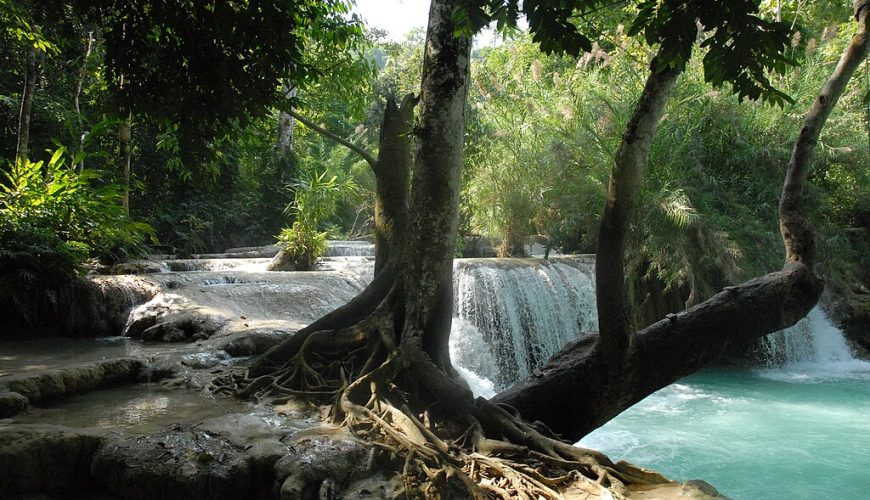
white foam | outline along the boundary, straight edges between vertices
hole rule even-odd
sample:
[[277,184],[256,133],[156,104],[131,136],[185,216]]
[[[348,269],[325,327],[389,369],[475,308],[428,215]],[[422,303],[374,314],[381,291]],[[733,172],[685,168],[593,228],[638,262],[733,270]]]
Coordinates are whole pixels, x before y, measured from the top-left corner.
[[768,368],[756,371],[763,377],[776,380],[797,382],[844,378],[870,378],[870,362],[855,358],[849,347],[843,334],[830,320],[820,308],[816,307],[802,320],[793,326],[770,335],[765,341],[766,355]]

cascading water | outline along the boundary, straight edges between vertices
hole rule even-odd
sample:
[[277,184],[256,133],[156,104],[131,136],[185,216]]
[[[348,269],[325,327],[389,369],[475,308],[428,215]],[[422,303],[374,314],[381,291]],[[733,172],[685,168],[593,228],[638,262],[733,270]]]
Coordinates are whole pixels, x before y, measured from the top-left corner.
[[[870,420],[870,362],[854,359],[841,332],[816,308],[801,322],[760,341],[764,360],[758,368],[713,367],[701,371],[655,393],[584,438],[579,445],[603,451],[615,459],[623,459],[656,469],[677,480],[701,478],[710,482],[726,496],[745,500],[777,498],[828,498],[864,500],[870,480]],[[525,376],[563,344],[596,327],[591,261],[558,260],[550,263],[533,260],[471,259],[454,262],[455,317],[451,339],[451,357],[475,393],[486,397]]]
[[803,319],[791,327],[774,333],[761,340],[765,363],[770,372],[780,371],[789,372],[823,373],[847,372],[853,370],[861,371],[870,369],[870,363],[855,358],[848,345],[841,331],[834,325],[820,308],[816,307]]
[[528,375],[568,342],[579,338],[586,332],[597,330],[592,259],[588,257],[573,257],[547,261],[536,259],[461,259],[454,262],[454,299],[455,316],[451,338],[451,355],[456,365],[478,378],[471,385],[485,384],[488,379],[496,389],[505,387]]
[[349,241],[329,240],[327,243],[326,257],[333,257],[360,256],[375,256],[375,244],[365,241]]

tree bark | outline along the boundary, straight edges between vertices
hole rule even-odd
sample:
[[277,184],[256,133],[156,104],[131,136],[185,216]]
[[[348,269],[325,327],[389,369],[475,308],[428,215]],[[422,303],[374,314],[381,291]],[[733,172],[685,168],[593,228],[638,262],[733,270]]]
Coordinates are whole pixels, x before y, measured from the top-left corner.
[[464,3],[460,0],[433,0],[430,8],[422,74],[419,121],[408,227],[401,258],[402,279],[405,284],[403,342],[418,343],[439,368],[452,373],[448,345],[452,314],[452,267],[458,223],[458,212],[465,123],[465,103],[469,80],[471,36],[457,33],[456,15]]
[[658,69],[654,58],[650,74],[630,120],[623,135],[610,178],[604,211],[599,230],[596,266],[596,295],[598,311],[601,349],[614,360],[631,354],[634,342],[634,332],[631,320],[632,316],[625,284],[624,269],[625,242],[631,217],[641,188],[648,152],[667,102],[680,71],[670,68]]
[[857,67],[868,56],[867,15],[870,10],[870,0],[855,1],[856,16],[861,27],[808,113],[788,166],[780,204],[782,234],[787,253],[783,270],[726,289],[711,298],[679,314],[671,315],[637,333],[634,348],[625,364],[614,363],[612,357],[602,355],[599,345],[603,340],[597,335],[590,335],[565,347],[534,375],[494,397],[491,401],[513,407],[527,420],[540,420],[554,430],[573,440],[579,439],[648,395],[697,370],[728,350],[792,325],[805,316],[817,302],[824,284],[813,270],[813,233],[801,214],[802,191],[807,181],[809,162],[820,132],[833,107]]
[[37,53],[36,48],[31,45],[27,47],[25,54],[25,81],[22,96],[19,117],[18,137],[16,151],[16,162],[25,161],[28,159],[29,140],[33,101],[35,90],[36,82],[38,78],[38,70]]
[[128,111],[128,116],[119,125],[119,143],[121,156],[122,170],[122,177],[124,185],[122,203],[125,212],[129,215],[130,209],[131,172],[132,152],[131,144],[132,124],[132,113]]
[[870,0],[857,0],[855,4],[855,16],[859,24],[859,30],[841,57],[834,71],[827,81],[806,115],[799,137],[794,146],[785,181],[779,207],[780,227],[786,251],[786,262],[802,262],[812,266],[815,251],[814,240],[811,230],[801,215],[802,193],[806,182],[813,153],[823,126],[857,68],[867,56],[869,46],[867,28]]
[[[292,162],[291,157],[295,120],[291,114],[283,110],[279,112],[278,121],[276,152],[279,170],[278,174],[281,181],[288,181],[290,178]],[[296,88],[285,85],[282,90],[285,98],[289,100],[295,98],[297,90]]]
[[403,98],[401,106],[397,105],[393,97],[388,97],[380,133],[378,161],[374,170],[376,178],[376,195],[374,211],[375,225],[375,274],[379,274],[397,248],[400,235],[404,234],[407,222],[409,181],[412,158],[410,135],[413,127],[413,113],[418,99],[410,93]]
[[[78,78],[74,100],[79,132],[79,152],[84,150],[85,135],[84,125],[81,110],[80,99],[83,89],[85,79],[87,75],[87,66],[93,47],[95,40],[93,32],[89,32],[86,44],[85,51]],[[84,169],[84,159],[76,168],[80,171]]]

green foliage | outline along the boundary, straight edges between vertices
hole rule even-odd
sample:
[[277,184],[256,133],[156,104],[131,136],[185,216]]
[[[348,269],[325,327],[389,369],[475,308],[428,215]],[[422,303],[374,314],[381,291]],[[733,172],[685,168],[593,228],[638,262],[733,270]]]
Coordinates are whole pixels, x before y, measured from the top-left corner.
[[[56,55],[60,53],[59,47],[46,35],[45,30],[35,23],[33,18],[35,14],[45,14],[45,11],[41,12],[39,7],[20,3],[14,0],[0,0],[0,28],[10,37],[20,42],[31,46],[41,53],[45,54]],[[42,6],[46,11],[54,6]]]
[[326,232],[320,232],[308,226],[297,220],[290,228],[284,228],[276,237],[280,247],[284,251],[285,255],[293,264],[294,270],[309,270],[313,268],[318,258],[327,252]]
[[[783,263],[776,211],[784,173],[803,114],[825,81],[852,32],[842,28],[837,38],[805,34],[807,49],[798,53],[805,64],[771,81],[796,99],[780,108],[742,101],[737,97],[709,88],[702,57],[690,61],[675,90],[650,152],[645,183],[629,233],[629,275],[659,281],[666,288],[683,290],[696,301],[725,285],[773,270]],[[541,54],[527,37],[480,51],[472,66],[467,154],[462,210],[472,233],[482,233],[502,242],[536,233],[545,235],[564,251],[593,251],[610,169],[624,128],[643,85],[646,69],[637,56],[645,53],[637,42],[618,35],[594,41],[594,50],[580,58]],[[810,213],[820,233],[819,244],[825,268],[834,269],[853,258],[844,240],[842,227],[866,226],[870,184],[863,82],[855,80],[847,90],[821,138],[808,191]]]
[[100,0],[77,3],[80,10],[101,21],[104,27],[106,76],[115,97],[115,105],[166,123],[179,124],[178,135],[183,155],[193,159],[205,158],[209,141],[268,114],[273,106],[283,100],[279,83],[287,77],[298,88],[316,80],[321,71],[303,56],[312,41],[324,47],[342,46],[363,32],[356,16],[349,16],[349,2],[345,0],[306,0],[289,3],[270,0],[223,0],[215,2],[135,0]]
[[83,263],[93,256],[107,263],[143,255],[146,239],[154,235],[149,225],[129,219],[120,204],[122,189],[112,184],[99,186],[99,175],[90,169],[78,172],[66,165],[67,159],[77,163],[81,157],[66,157],[64,148],[58,148],[47,162],[22,161],[11,165],[5,175],[5,183],[0,185],[0,309],[27,323],[35,322],[68,301],[74,278],[81,272]]
[[[144,254],[146,239],[154,234],[147,224],[131,220],[120,205],[122,191],[119,186],[111,184],[98,186],[99,174],[91,169],[78,172],[67,164],[68,159],[73,163],[80,161],[82,154],[71,158],[65,156],[66,149],[60,146],[47,162],[23,161],[10,165],[5,184],[0,185],[0,211],[10,231],[40,234],[38,240],[45,242],[47,231],[53,233],[57,241],[52,245],[59,253],[70,257],[71,269],[76,269],[86,257],[93,256],[107,262],[115,262],[131,256],[138,256]],[[3,245],[11,245],[6,240]]]
[[338,202],[343,199],[348,199],[357,193],[359,187],[349,178],[340,179],[337,175],[330,176],[328,171],[319,172],[312,170],[303,173],[302,178],[292,185],[294,189],[294,200],[284,211],[294,215],[295,220],[290,228],[285,228],[276,236],[282,249],[297,270],[308,270],[312,268],[317,259],[325,253],[327,233],[319,231],[319,226],[325,223],[328,217],[334,213]]
[[358,187],[352,179],[348,178],[341,179],[336,175],[330,176],[328,169],[321,172],[313,170],[304,173],[300,179],[292,185],[295,195],[293,203],[288,206],[285,211],[294,215],[297,221],[308,227],[315,228],[333,214],[339,201],[349,199],[357,193]]

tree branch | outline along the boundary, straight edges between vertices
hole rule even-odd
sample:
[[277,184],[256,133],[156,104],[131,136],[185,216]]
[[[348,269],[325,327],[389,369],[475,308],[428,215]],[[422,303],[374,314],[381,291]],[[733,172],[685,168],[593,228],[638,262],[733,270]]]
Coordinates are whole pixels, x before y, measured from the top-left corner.
[[[637,333],[634,348],[627,363],[616,363],[598,348],[605,339],[593,334],[567,345],[533,375],[494,397],[492,402],[508,405],[518,410],[526,420],[540,420],[552,429],[576,441],[650,394],[699,369],[730,349],[792,325],[806,315],[817,302],[823,288],[823,282],[812,269],[812,233],[800,212],[802,189],[806,183],[809,161],[822,127],[855,70],[868,53],[867,22],[870,0],[857,0],[855,4],[856,16],[861,27],[807,115],[788,167],[780,207],[781,226],[787,255],[783,270],[725,289],[709,299],[677,315],[671,315]],[[552,397],[555,393],[568,397]]]
[[596,295],[600,328],[601,349],[613,358],[629,356],[634,342],[634,334],[625,286],[624,269],[625,240],[633,210],[642,185],[644,171],[649,149],[669,97],[680,71],[672,68],[657,70],[654,59],[647,81],[630,120],[627,125],[612,169],[605,206],[599,230],[596,266]]
[[796,323],[815,305],[822,290],[822,282],[808,267],[801,264],[790,264],[782,271],[754,279],[735,287],[730,287],[704,302],[685,311],[654,323],[637,333],[635,354],[629,370],[611,362],[597,351],[598,335],[591,335],[567,345],[549,360],[537,373],[494,397],[491,402],[506,404],[518,410],[526,421],[540,420],[557,433],[576,441],[652,393],[696,371],[730,349]]
[[359,146],[321,127],[316,124],[312,121],[302,116],[292,109],[286,109],[285,112],[304,125],[318,133],[342,145],[356,153],[366,161],[373,169],[377,170],[377,160],[368,152]]
[[870,38],[867,33],[868,13],[870,6],[869,0],[856,0],[855,5],[855,15],[859,25],[859,30],[841,57],[834,71],[827,81],[805,117],[804,125],[794,146],[782,192],[779,209],[780,213],[780,227],[786,250],[786,260],[790,262],[803,262],[811,266],[814,258],[814,240],[812,232],[800,211],[803,189],[806,184],[812,156],[822,128],[857,68],[867,56],[870,45]]

